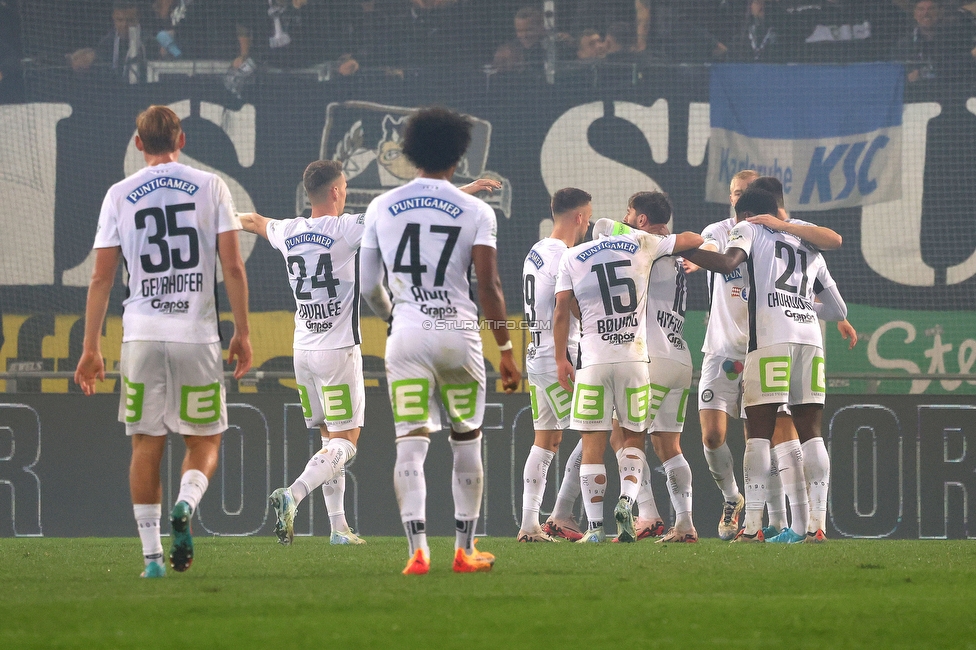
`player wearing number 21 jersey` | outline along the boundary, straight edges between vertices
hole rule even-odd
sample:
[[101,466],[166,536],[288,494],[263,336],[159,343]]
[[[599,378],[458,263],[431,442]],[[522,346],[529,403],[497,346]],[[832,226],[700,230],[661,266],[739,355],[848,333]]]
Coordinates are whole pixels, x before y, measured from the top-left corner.
[[84,346],[74,378],[88,396],[95,392],[95,379],[104,379],[104,364],[100,348],[101,332],[118,263],[121,257],[129,271],[124,305],[119,419],[132,439],[130,489],[145,560],[144,578],[164,576],[160,532],[161,502],[160,466],[169,431],[183,435],[186,446],[180,489],[171,516],[171,566],[179,572],[188,569],[194,557],[190,522],[217,465],[221,434],[228,426],[216,297],[216,263],[219,256],[236,328],[228,349],[228,360],[238,357],[234,376],[240,378],[251,365],[247,305],[247,282],[237,240],[240,225],[226,184],[217,175],[194,169],[177,162],[185,141],[178,116],[166,106],[151,106],[137,118],[136,148],[142,152],[148,166],[111,187],[104,200],[95,237],[96,260],[87,301]]
[[[663,236],[637,232],[608,236],[614,225],[610,220],[601,220],[594,228],[595,241],[571,248],[563,256],[555,288],[554,333],[555,351],[566,349],[571,301],[577,301],[581,318],[580,371],[575,372],[570,361],[556,354],[559,383],[568,390],[574,378],[571,426],[584,434],[580,480],[589,527],[581,542],[603,541],[603,500],[607,478],[603,457],[614,409],[622,428],[626,453],[641,459],[643,455],[643,438],[649,414],[648,360],[645,315],[648,282],[652,265],[657,259],[701,244],[701,237],[693,233]],[[621,475],[621,496],[614,514],[625,536],[634,537],[632,509],[640,484],[640,477],[628,478],[636,471],[629,467]]]
[[[363,294],[376,314],[393,319],[385,357],[386,369],[397,439],[397,456],[394,480],[410,555],[404,574],[427,574],[430,554],[426,536],[426,484],[423,467],[431,432],[441,428],[437,396],[450,418],[456,539],[453,570],[457,572],[490,571],[495,558],[474,548],[474,531],[480,512],[483,484],[481,433],[486,385],[486,377],[477,309],[470,295],[469,270],[474,265],[480,302],[501,354],[499,369],[505,390],[514,390],[520,380],[506,326],[505,304],[497,272],[495,213],[486,203],[459,190],[450,181],[469,144],[472,124],[468,118],[444,108],[427,108],[412,114],[404,128],[403,153],[419,169],[417,178],[374,199],[368,207],[362,247]],[[383,285],[384,269],[392,299],[392,310]]]

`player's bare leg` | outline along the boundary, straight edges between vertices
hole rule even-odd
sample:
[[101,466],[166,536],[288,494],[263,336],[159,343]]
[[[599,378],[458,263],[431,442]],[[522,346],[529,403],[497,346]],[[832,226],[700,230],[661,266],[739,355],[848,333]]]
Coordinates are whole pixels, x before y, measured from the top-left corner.
[[699,416],[702,433],[702,439],[705,458],[714,481],[723,494],[723,513],[718,525],[719,538],[727,541],[731,540],[738,531],[740,514],[744,507],[745,501],[739,490],[734,473],[734,461],[726,442],[728,420],[729,416],[725,411],[714,409],[699,409]]
[[698,535],[693,523],[692,510],[692,474],[691,469],[680,448],[680,432],[653,432],[649,435],[656,454],[662,460],[667,480],[672,506],[676,514],[674,526],[660,539],[658,543],[677,542],[697,542]]
[[130,461],[129,481],[134,515],[142,544],[145,568],[142,577],[161,577],[165,575],[160,529],[162,488],[160,478],[160,465],[166,443],[166,436],[131,435],[132,455]]
[[820,542],[825,540],[827,501],[830,477],[830,460],[821,434],[823,406],[818,404],[792,406],[794,423],[802,446],[803,466],[810,502],[810,518],[805,538],[810,542]]
[[534,445],[530,449],[523,471],[523,501],[521,525],[517,539],[521,542],[547,542],[556,540],[544,531],[539,520],[539,515],[547,482],[548,470],[562,440],[562,430],[556,430],[535,430]]
[[582,441],[582,457],[580,471],[580,484],[584,507],[588,522],[588,529],[579,542],[583,543],[600,542],[605,540],[603,505],[606,490],[607,478],[606,467],[603,461],[609,431],[586,431],[581,433]]

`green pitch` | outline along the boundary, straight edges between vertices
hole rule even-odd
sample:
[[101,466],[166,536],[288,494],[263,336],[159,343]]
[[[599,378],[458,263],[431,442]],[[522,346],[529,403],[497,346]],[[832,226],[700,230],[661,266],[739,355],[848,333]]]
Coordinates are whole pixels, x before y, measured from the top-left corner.
[[141,560],[138,539],[0,539],[0,648],[52,647],[215,648],[576,648],[610,644],[609,648],[788,648],[889,647],[976,648],[976,546],[973,542],[834,540],[820,546],[734,546],[714,540],[665,546],[645,541],[630,545],[517,544],[513,539],[485,538],[478,545],[498,557],[493,573],[456,575],[450,569],[453,539],[432,539],[432,570],[428,576],[400,576],[407,557],[404,539],[369,537],[367,547],[331,547],[327,538],[296,538],[294,547],[279,547],[272,538],[196,538],[195,562],[188,572],[154,580],[139,579]]

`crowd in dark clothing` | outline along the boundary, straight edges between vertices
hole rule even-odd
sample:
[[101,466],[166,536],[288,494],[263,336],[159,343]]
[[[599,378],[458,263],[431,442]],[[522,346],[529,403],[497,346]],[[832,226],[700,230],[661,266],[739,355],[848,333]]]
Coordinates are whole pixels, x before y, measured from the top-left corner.
[[[547,63],[565,66],[618,64],[641,65],[723,62],[828,63],[889,60],[905,62],[908,83],[924,83],[937,78],[968,78],[976,67],[976,2],[942,0],[554,0],[555,14],[547,21],[542,3],[517,0],[156,0],[88,0],[103,5],[104,38],[66,55],[77,74],[110,74],[129,84],[144,80],[146,61],[202,59],[231,62],[231,69],[276,71],[329,65],[338,75],[352,75],[366,69],[397,77],[412,69],[537,74]],[[0,22],[0,91],[15,72],[18,32],[15,17]],[[0,0],[0,13],[16,14],[16,0]]]

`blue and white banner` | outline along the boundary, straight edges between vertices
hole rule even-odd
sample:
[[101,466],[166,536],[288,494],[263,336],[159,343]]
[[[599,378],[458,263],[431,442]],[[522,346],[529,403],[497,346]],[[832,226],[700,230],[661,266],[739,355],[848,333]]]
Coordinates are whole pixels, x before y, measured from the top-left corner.
[[748,168],[782,180],[787,211],[818,211],[872,204],[900,199],[904,71],[902,65],[882,63],[839,66],[773,65],[719,65],[712,68],[710,82],[710,115],[711,133],[706,193],[709,202],[728,203],[731,178],[737,172]]

